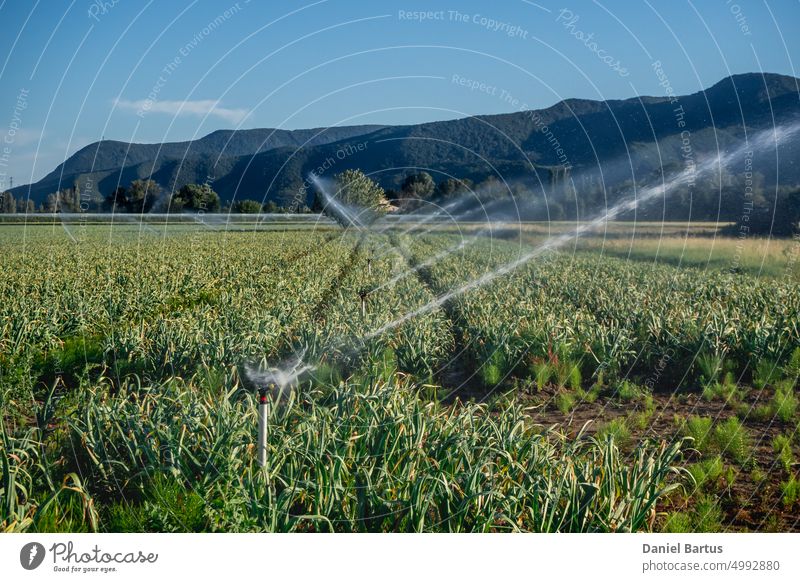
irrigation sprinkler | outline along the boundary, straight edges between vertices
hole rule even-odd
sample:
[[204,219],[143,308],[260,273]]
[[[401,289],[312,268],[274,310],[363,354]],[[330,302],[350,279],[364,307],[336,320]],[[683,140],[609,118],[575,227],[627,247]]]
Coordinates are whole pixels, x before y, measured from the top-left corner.
[[360,302],[360,307],[361,315],[362,319],[366,317],[366,308],[367,300],[371,291],[370,289],[366,288],[362,288],[357,291]]
[[275,389],[275,384],[271,382],[268,386],[259,388],[258,393],[258,464],[262,467],[266,466],[267,456],[267,427],[269,412],[269,402],[268,395],[269,391]]

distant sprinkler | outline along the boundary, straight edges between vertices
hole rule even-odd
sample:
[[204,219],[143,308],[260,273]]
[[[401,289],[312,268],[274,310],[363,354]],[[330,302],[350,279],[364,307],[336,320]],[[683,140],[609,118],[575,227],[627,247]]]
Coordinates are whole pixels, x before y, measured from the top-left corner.
[[371,291],[366,288],[361,288],[358,292],[359,300],[360,298],[360,303],[361,317],[365,319],[366,313],[366,305],[368,297]]
[[261,467],[266,466],[267,456],[267,424],[269,413],[269,400],[268,395],[271,390],[275,390],[276,386],[273,382],[264,387],[258,389],[258,462]]

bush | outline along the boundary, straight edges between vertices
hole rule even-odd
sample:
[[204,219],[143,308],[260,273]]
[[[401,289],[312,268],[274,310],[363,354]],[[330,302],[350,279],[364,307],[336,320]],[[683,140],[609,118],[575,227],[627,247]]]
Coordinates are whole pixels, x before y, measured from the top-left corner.
[[685,436],[691,437],[694,441],[692,446],[700,452],[704,454],[709,451],[712,440],[712,428],[713,422],[711,418],[704,417],[692,416],[685,422],[684,431]]
[[255,200],[245,199],[235,202],[232,207],[232,211],[235,213],[246,214],[258,214],[262,212],[262,205]]
[[752,448],[751,437],[747,430],[736,417],[731,417],[722,423],[717,425],[714,430],[714,443],[719,452],[727,456],[740,465],[744,465],[750,461]]
[[781,369],[774,360],[766,359],[762,359],[757,364],[753,374],[753,383],[756,388],[762,389],[769,385],[773,385],[781,376]]
[[688,471],[692,476],[695,482],[697,489],[701,489],[704,485],[716,482],[722,476],[724,469],[724,464],[721,456],[717,455],[703,460],[688,467]]
[[693,531],[699,533],[712,533],[722,531],[722,512],[717,500],[710,496],[703,495],[698,501],[694,511],[694,526]]
[[800,498],[800,480],[799,482],[793,474],[789,479],[781,484],[782,500],[785,507],[790,508],[795,505]]
[[781,465],[787,472],[790,470],[794,460],[791,444],[791,439],[784,435],[778,435],[773,440],[773,449]]
[[629,445],[631,441],[631,432],[625,420],[621,418],[617,418],[610,421],[599,428],[597,432],[597,437],[602,443],[610,439],[619,446],[623,448]]
[[776,417],[783,422],[788,422],[792,420],[798,408],[798,400],[794,392],[793,381],[784,381],[778,384],[772,402]]
[[553,374],[553,370],[549,363],[544,360],[535,362],[532,366],[532,370],[535,380],[537,388],[540,392],[545,387],[550,380]]
[[575,394],[567,391],[561,391],[555,396],[554,400],[556,406],[562,413],[566,414],[573,410],[577,403]]

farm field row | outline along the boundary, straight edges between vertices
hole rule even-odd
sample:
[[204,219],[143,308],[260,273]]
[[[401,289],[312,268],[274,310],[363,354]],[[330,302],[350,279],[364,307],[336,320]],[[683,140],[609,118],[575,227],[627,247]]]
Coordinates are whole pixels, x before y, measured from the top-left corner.
[[[637,263],[596,254],[548,253],[495,277],[496,270],[531,251],[525,243],[391,229],[384,233],[318,230],[275,232],[216,232],[178,227],[166,236],[90,225],[78,232],[32,226],[21,246],[13,233],[1,229],[0,384],[3,412],[3,530],[45,531],[335,530],[340,531],[602,531],[668,529],[798,529],[791,516],[797,507],[797,377],[800,372],[800,291],[792,282]],[[270,463],[265,471],[254,463],[255,415],[252,368],[296,366],[299,358],[307,368],[294,391],[275,402],[270,423]]]

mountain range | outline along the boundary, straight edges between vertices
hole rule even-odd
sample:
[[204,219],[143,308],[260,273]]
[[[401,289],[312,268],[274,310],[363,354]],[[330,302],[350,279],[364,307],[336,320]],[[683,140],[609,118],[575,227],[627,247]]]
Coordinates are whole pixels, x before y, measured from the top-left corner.
[[[152,178],[168,191],[189,183],[209,182],[224,202],[249,199],[285,205],[303,195],[310,206],[312,193],[303,187],[310,173],[328,177],[349,168],[360,168],[388,188],[398,188],[407,174],[425,170],[438,182],[450,176],[479,181],[491,176],[528,185],[532,189],[545,188],[567,172],[585,186],[600,182],[607,189],[651,179],[656,173],[684,168],[688,155],[698,159],[741,143],[744,134],[798,121],[800,114],[800,79],[774,74],[751,73],[731,76],[698,93],[673,97],[638,97],[622,100],[567,99],[545,109],[399,126],[362,125],[300,130],[262,129],[220,130],[193,141],[153,144],[143,144],[104,140],[85,146],[38,182],[11,190],[17,198],[30,198],[38,204],[53,192],[78,185],[82,190],[91,189],[96,196],[106,196],[119,185],[126,186],[134,179]],[[797,142],[783,146],[779,157],[773,152],[755,152],[754,165],[764,183],[793,187],[800,184]]]

